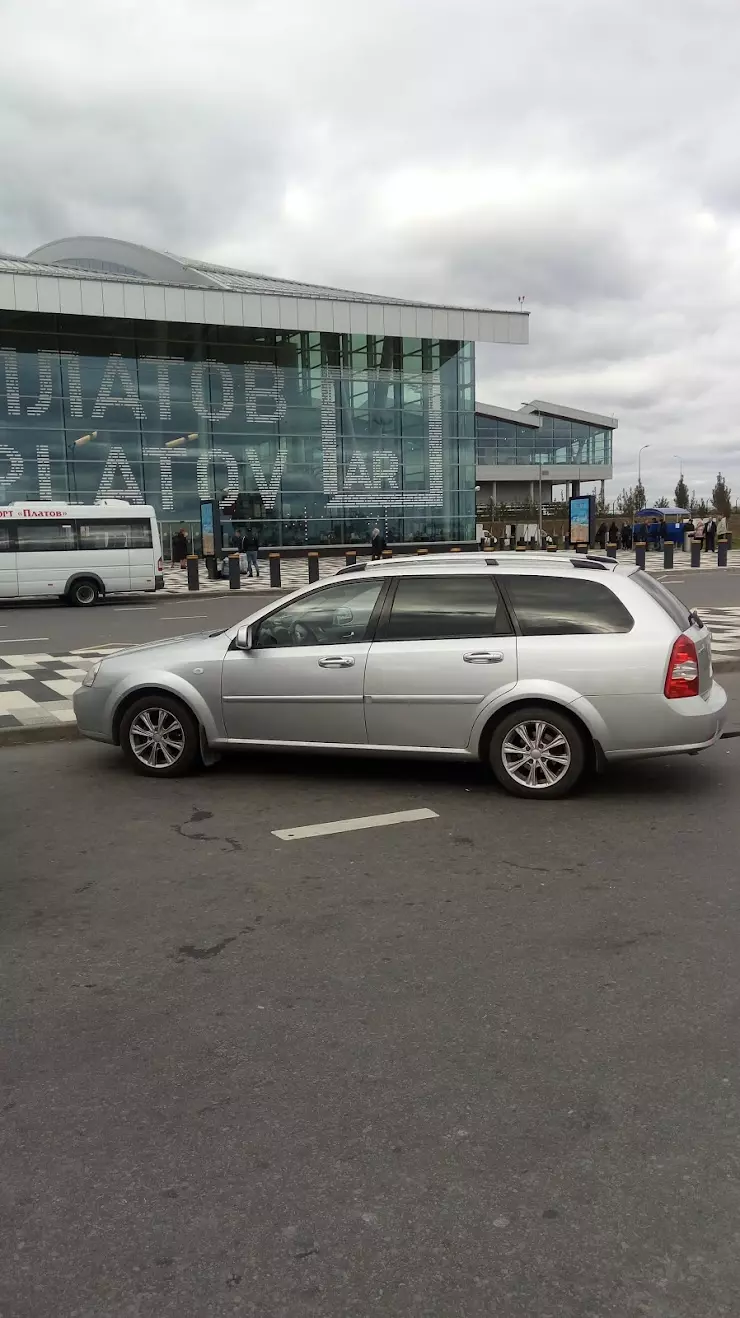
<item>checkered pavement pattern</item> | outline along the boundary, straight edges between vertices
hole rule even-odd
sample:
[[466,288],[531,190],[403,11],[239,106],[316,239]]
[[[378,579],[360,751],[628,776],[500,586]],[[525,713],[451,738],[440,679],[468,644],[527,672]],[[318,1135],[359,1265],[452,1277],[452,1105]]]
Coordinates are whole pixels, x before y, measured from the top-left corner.
[[109,646],[100,648],[85,648],[61,655],[51,655],[47,653],[17,654],[3,654],[0,658],[0,729],[59,724],[74,723],[74,714],[71,699],[90,666],[98,659],[117,652],[120,647]]
[[715,660],[725,657],[734,657],[740,655],[740,607],[731,606],[714,608],[700,606],[697,611],[702,620],[709,629],[712,637],[712,655]]

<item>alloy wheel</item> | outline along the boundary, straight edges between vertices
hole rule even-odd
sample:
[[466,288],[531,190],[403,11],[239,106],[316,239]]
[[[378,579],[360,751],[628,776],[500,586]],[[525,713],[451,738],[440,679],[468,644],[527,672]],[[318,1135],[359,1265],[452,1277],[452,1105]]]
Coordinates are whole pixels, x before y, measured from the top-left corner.
[[501,759],[507,773],[518,785],[533,790],[542,790],[556,785],[566,776],[571,764],[571,750],[567,738],[556,726],[541,720],[528,720],[514,726],[507,734],[501,746]]
[[169,710],[156,707],[152,707],[139,712],[132,722],[129,731],[129,740],[133,753],[142,764],[151,769],[168,768],[175,764],[185,749],[185,730],[176,715]]

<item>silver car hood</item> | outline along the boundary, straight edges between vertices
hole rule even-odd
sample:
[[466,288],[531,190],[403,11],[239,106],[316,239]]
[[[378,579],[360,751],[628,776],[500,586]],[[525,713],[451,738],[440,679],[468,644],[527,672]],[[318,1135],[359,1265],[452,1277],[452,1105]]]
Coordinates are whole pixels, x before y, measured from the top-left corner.
[[208,642],[223,637],[227,646],[228,640],[225,630],[214,633],[210,632],[202,632],[190,633],[168,638],[164,640],[158,640],[127,647],[109,656],[111,660],[119,661],[133,655],[148,654],[157,650],[168,652],[178,645],[186,644],[195,648],[199,646],[206,646]]

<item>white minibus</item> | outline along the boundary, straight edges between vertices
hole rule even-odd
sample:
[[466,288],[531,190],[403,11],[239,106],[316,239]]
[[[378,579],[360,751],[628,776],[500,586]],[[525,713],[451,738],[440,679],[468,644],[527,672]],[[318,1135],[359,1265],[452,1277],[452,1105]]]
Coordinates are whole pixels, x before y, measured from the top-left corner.
[[0,507],[0,599],[36,597],[58,597],[80,607],[94,606],[101,597],[112,592],[153,591],[164,587],[161,543],[155,512],[150,506],[131,504],[124,500],[107,499],[93,505],[52,502],[19,502]]

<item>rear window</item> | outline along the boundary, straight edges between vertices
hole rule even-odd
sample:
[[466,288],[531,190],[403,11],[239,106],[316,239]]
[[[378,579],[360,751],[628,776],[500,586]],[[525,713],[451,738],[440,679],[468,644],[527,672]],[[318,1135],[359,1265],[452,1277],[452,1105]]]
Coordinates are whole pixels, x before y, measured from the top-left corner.
[[524,576],[520,577],[512,575],[502,578],[522,634],[526,636],[625,633],[632,629],[633,619],[618,597],[603,583],[577,578]]
[[688,609],[668,588],[644,571],[638,571],[632,575],[631,580],[647,593],[671,618],[682,632],[692,625]]

